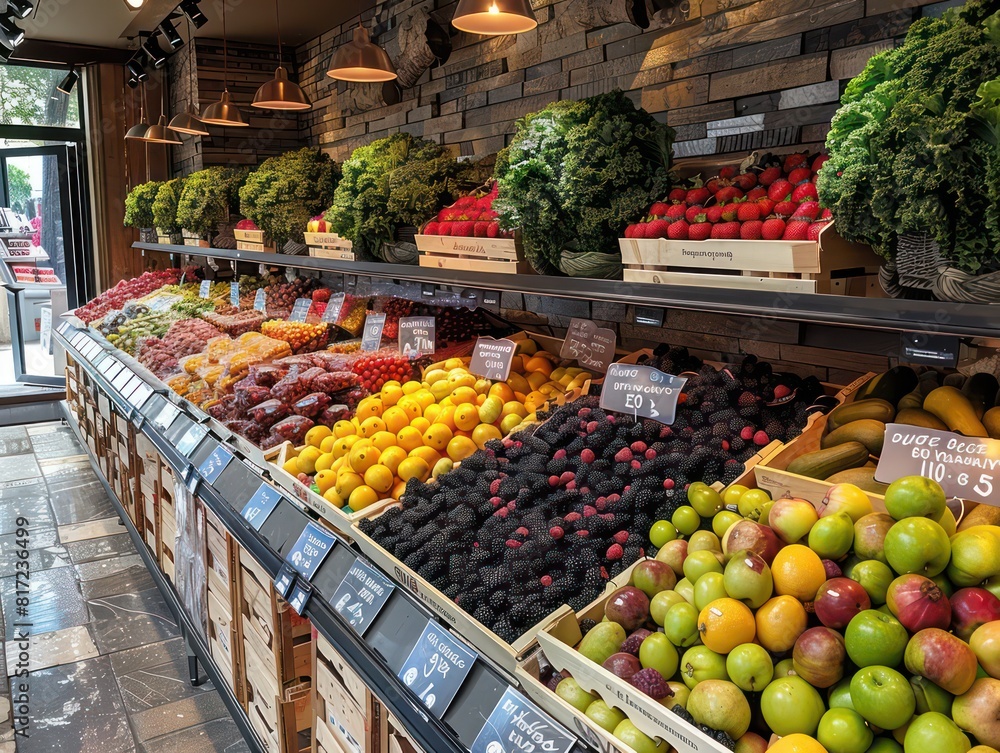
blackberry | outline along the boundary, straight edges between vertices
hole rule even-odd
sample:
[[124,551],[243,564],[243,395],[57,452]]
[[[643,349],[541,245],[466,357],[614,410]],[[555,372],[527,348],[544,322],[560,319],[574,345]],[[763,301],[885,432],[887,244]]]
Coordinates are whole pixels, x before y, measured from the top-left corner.
[[581,632],[581,634],[585,636],[597,623],[593,619],[585,618],[580,621],[579,625]]
[[496,622],[496,616],[490,607],[484,604],[478,607],[473,614],[474,619],[475,619],[485,626],[490,627]]

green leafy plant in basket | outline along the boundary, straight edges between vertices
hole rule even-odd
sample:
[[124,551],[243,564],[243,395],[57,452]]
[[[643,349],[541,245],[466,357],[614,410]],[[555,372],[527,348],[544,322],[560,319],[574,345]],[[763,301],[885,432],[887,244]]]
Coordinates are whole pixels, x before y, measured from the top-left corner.
[[340,177],[340,167],[324,153],[309,147],[265,160],[246,180],[239,192],[241,214],[255,222],[257,227],[264,231],[281,247],[288,241],[302,242],[304,231],[310,218],[322,212],[331,202]]
[[135,186],[128,194],[125,201],[124,225],[128,227],[141,228],[154,228],[153,206],[161,181],[151,181]]
[[578,101],[559,101],[518,121],[512,143],[498,155],[495,173],[499,186],[499,199],[493,204],[504,230],[520,228],[527,260],[541,273],[593,277],[621,277],[621,260],[617,245],[625,226],[663,194],[670,183],[673,131],[639,108],[619,90]]
[[203,236],[215,231],[220,223],[227,222],[231,213],[239,208],[239,190],[248,176],[248,170],[244,168],[230,168],[215,166],[193,173],[187,177],[179,200],[177,212],[177,222],[184,229]]
[[178,205],[186,180],[182,178],[177,178],[165,182],[160,185],[152,206],[154,224],[157,229],[169,234],[178,232],[180,228],[177,215]]

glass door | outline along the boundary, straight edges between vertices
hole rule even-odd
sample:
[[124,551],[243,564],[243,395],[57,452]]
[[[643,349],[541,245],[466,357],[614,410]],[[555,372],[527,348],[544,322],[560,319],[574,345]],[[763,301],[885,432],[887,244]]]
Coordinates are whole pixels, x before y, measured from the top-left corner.
[[0,384],[20,383],[44,385],[62,384],[64,361],[51,339],[52,322],[58,323],[60,314],[76,307],[87,291],[86,267],[77,264],[80,250],[84,248],[84,200],[75,145],[0,149],[0,281],[5,289],[4,301],[0,306]]

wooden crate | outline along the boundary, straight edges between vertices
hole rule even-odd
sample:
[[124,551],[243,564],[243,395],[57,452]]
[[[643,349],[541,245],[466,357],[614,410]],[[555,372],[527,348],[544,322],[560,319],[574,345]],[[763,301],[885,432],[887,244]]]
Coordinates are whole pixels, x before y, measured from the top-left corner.
[[309,255],[313,257],[355,261],[352,241],[341,237],[335,233],[315,233],[305,232],[304,237],[305,243],[309,248]]
[[162,569],[172,583],[175,583],[174,576],[176,561],[175,553],[176,549],[177,530],[176,521],[172,509],[160,505],[160,522],[159,531],[160,535],[158,557]]
[[625,281],[805,293],[840,294],[877,297],[880,293],[877,277],[882,260],[867,246],[847,242],[838,235],[831,223],[822,230],[819,241],[754,241],[732,240],[678,241],[662,239],[620,239]]
[[[223,676],[230,688],[237,691],[236,679],[235,666],[239,656],[238,651],[239,637],[231,610],[224,605],[214,592],[209,590],[207,594],[208,612],[209,621],[208,626],[208,635],[211,654],[222,671]],[[237,693],[238,699],[241,694]]]
[[[807,453],[821,449],[821,442],[826,431],[827,415],[814,414],[801,435],[774,451],[755,468],[755,476],[758,487],[767,490],[772,497],[791,496],[805,499],[814,503],[819,503],[833,484],[828,482],[790,473],[786,469],[793,460]],[[838,395],[841,404],[852,402],[861,386],[877,375],[869,372],[842,389]],[[885,511],[884,495],[866,492],[876,511]]]
[[380,749],[382,753],[425,753],[423,749],[416,744],[398,721],[385,707],[380,705],[378,712],[381,721],[380,740]]
[[[326,639],[317,634],[313,649],[314,705],[317,727],[329,734],[332,740],[321,743],[329,751],[331,743],[339,747],[332,749],[349,753],[378,753],[380,749],[380,706],[371,692]],[[318,737],[327,737],[321,733]]]
[[533,274],[534,271],[525,259],[519,237],[511,238],[474,238],[417,234],[416,243],[419,253],[419,265],[423,267],[466,270],[489,273],[508,274]]

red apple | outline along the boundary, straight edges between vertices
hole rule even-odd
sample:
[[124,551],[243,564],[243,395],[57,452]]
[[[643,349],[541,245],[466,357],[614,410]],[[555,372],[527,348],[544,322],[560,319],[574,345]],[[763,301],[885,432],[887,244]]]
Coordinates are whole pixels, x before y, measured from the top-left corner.
[[951,604],[938,585],[932,580],[918,574],[905,574],[893,580],[888,589],[886,597],[887,606],[894,616],[911,632],[916,633],[924,629],[933,627],[947,630],[951,622],[952,613]]
[[832,686],[843,677],[846,651],[843,637],[838,632],[826,627],[816,627],[805,631],[798,637],[793,648],[793,666],[796,674],[815,687],[824,688]]
[[975,630],[983,624],[1000,619],[1000,598],[985,589],[976,587],[962,588],[953,594],[950,600],[952,612],[951,626],[956,635],[964,640],[968,641]]
[[726,532],[722,542],[723,551],[727,558],[742,550],[749,550],[755,552],[770,566],[782,545],[775,532],[769,527],[750,520],[746,519],[733,524]]
[[1000,685],[1000,680],[989,678],[979,678],[967,692],[955,699],[952,708],[952,716],[959,727],[969,732],[982,744],[995,748],[1000,748]]
[[904,663],[909,672],[923,676],[954,695],[960,695],[968,690],[976,679],[978,665],[976,655],[970,646],[960,639],[941,629],[935,628],[928,628],[918,632],[908,642],[904,656]]
[[649,599],[644,592],[630,585],[619,589],[612,594],[605,605],[605,616],[611,621],[619,624],[628,632],[634,631],[646,623],[650,618]]
[[789,497],[776,500],[769,513],[768,524],[777,534],[780,539],[788,544],[794,544],[807,536],[811,528],[819,520],[819,514],[811,503],[803,499]]
[[674,572],[676,576],[682,577],[683,573],[683,563],[686,558],[688,551],[688,540],[676,539],[668,542],[658,550],[655,559],[668,564]]
[[871,608],[871,601],[865,589],[858,583],[848,578],[838,577],[827,581],[821,585],[814,601],[814,611],[821,623],[828,628],[841,629],[846,627],[854,616],[860,612]]

